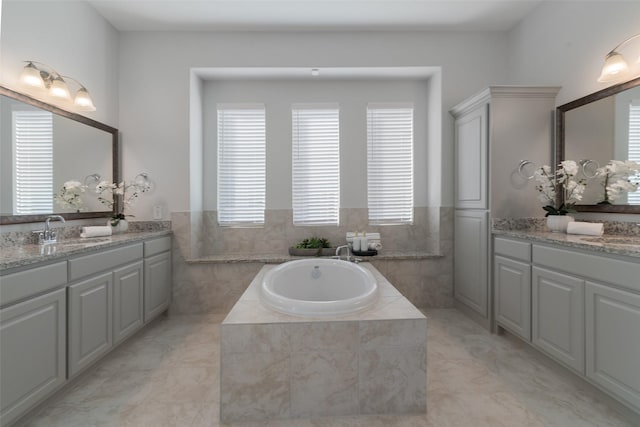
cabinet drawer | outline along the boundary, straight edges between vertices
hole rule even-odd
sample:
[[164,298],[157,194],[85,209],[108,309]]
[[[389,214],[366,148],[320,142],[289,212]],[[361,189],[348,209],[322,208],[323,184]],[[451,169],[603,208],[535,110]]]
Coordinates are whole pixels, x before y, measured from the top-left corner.
[[27,270],[3,276],[0,279],[0,307],[4,305],[39,294],[63,285],[67,282],[67,261],[57,263],[34,268]]
[[508,238],[496,237],[494,240],[494,250],[495,254],[502,255],[511,258],[527,262],[531,262],[531,244],[527,242]]
[[636,291],[640,291],[640,262],[634,262],[584,253],[547,246],[534,244],[532,255],[534,264],[548,267],[573,274],[579,276],[604,282],[628,288]]
[[144,257],[148,257],[171,249],[171,236],[166,236],[159,238],[150,240],[144,242]]
[[111,269],[116,267],[142,258],[143,254],[143,244],[141,242],[135,244],[103,251],[89,255],[73,258],[69,260],[69,280],[72,281],[92,274]]

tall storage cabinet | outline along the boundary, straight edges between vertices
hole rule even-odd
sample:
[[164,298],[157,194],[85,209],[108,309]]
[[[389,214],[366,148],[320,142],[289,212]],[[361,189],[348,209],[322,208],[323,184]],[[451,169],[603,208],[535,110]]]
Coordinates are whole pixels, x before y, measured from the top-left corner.
[[455,120],[455,144],[454,149],[455,183],[454,205],[456,210],[454,228],[454,295],[457,305],[490,330],[492,323],[493,296],[489,285],[493,274],[492,270],[490,230],[492,218],[519,218],[537,216],[542,212],[532,185],[517,173],[518,166],[521,160],[528,160],[539,166],[552,163],[552,119],[558,87],[491,86],[454,107],[450,112]]

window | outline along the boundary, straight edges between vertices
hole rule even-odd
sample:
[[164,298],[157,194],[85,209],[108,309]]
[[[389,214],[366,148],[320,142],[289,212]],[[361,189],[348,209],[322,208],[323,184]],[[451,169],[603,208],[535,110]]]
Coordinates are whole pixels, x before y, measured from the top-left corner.
[[217,191],[218,197],[218,223],[222,226],[248,226],[264,224],[265,198],[265,170],[265,148],[266,144],[265,131],[265,110],[263,105],[234,105],[230,106],[218,105],[217,117],[218,145]]
[[44,214],[53,212],[53,120],[52,113],[45,111],[28,111],[13,111],[14,141],[15,189],[14,212],[20,215],[32,214]]
[[[629,108],[629,139],[628,160],[631,160],[640,163],[640,103],[636,104],[632,103]],[[640,190],[628,193],[627,203],[635,205],[640,205]],[[633,182],[640,182],[640,176],[637,175],[632,178]]]
[[368,207],[369,223],[373,225],[408,224],[413,223],[413,105],[407,104],[402,105],[394,104],[369,104],[367,108],[367,151]]
[[295,225],[339,225],[340,184],[339,121],[339,109],[337,105],[331,104],[300,105],[296,104],[292,109],[292,177],[293,221]]

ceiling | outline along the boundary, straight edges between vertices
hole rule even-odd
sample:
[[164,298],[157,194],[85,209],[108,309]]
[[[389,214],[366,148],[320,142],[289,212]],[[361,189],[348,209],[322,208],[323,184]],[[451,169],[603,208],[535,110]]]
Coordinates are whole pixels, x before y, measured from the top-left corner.
[[542,2],[540,0],[314,0],[86,0],[119,31],[413,31],[501,31],[510,29]]

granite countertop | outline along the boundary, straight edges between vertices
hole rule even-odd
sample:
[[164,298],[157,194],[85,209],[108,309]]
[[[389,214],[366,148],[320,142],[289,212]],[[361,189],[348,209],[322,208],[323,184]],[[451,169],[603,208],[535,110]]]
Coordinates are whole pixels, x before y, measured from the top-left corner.
[[524,229],[509,230],[493,229],[493,234],[517,238],[521,238],[540,243],[547,243],[597,252],[618,255],[640,258],[640,236],[634,235],[620,235],[606,234],[602,236],[576,235],[561,233],[556,233],[541,231],[532,231]]
[[[192,264],[239,263],[253,263],[276,264],[299,259],[306,259],[310,257],[293,256],[285,254],[223,254],[219,255],[214,255],[198,258],[187,259],[186,262]],[[420,251],[394,252],[382,252],[375,256],[357,256],[364,262],[374,262],[377,260],[409,260],[422,259],[439,258],[443,255]]]
[[171,230],[156,231],[132,232],[105,237],[61,239],[58,243],[45,245],[29,244],[0,247],[0,271],[21,267],[42,262],[50,261],[76,255],[90,253],[94,251],[145,240],[152,238],[171,235]]

